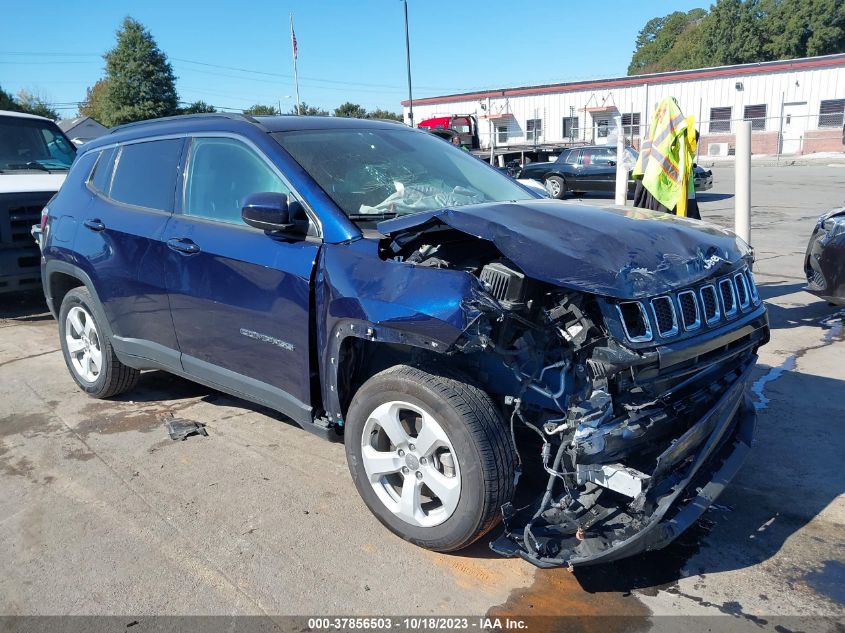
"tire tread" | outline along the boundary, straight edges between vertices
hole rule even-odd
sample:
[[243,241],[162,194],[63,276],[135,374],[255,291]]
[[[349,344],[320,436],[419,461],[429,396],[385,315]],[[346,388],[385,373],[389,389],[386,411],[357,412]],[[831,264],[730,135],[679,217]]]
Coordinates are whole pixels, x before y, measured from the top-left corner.
[[[69,370],[74,379],[84,391],[93,397],[103,399],[124,393],[134,387],[140,378],[140,371],[125,365],[117,358],[115,351],[105,332],[103,325],[99,321],[94,309],[95,301],[86,287],[76,287],[69,291],[63,299],[60,314],[60,333],[64,355]],[[66,313],[66,306],[75,301],[81,303],[93,317],[98,330],[106,375],[103,384],[98,388],[94,386],[87,386],[79,382],[68,360],[64,342],[64,317]]]
[[492,529],[501,520],[500,507],[513,498],[516,459],[510,435],[499,411],[486,392],[476,385],[467,377],[453,370],[424,364],[420,365],[399,365],[388,368],[375,376],[393,377],[419,384],[436,393],[460,413],[470,433],[475,439],[474,443],[479,452],[485,485],[483,506],[477,526],[468,537],[457,543],[445,543],[441,546],[430,547],[442,552],[454,551],[467,547]]

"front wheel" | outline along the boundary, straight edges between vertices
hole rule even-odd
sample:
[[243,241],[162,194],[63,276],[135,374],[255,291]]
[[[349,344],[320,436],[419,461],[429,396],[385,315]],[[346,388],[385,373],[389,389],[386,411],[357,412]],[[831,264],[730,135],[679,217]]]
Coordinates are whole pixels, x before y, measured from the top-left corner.
[[545,181],[544,185],[550,197],[557,199],[563,199],[566,192],[566,188],[565,181],[559,176],[549,176]]
[[466,547],[491,529],[499,519],[501,506],[512,498],[516,459],[509,435],[499,412],[487,394],[457,377],[401,364],[373,376],[357,392],[348,412],[345,439],[347,460],[355,484],[366,505],[383,524],[402,538],[428,549],[446,552]]

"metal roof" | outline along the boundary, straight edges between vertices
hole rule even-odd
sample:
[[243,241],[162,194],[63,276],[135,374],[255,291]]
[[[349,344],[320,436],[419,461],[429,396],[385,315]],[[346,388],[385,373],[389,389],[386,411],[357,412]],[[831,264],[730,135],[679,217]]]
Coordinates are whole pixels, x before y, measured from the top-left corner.
[[[706,68],[637,75],[623,77],[495,89],[453,94],[435,97],[414,98],[413,105],[439,104],[444,103],[516,96],[569,92],[584,90],[675,82],[689,80],[698,80],[729,76],[740,76],[765,72],[783,72],[830,67],[845,66],[845,53],[824,56]],[[401,104],[406,107],[410,104],[405,99]]]

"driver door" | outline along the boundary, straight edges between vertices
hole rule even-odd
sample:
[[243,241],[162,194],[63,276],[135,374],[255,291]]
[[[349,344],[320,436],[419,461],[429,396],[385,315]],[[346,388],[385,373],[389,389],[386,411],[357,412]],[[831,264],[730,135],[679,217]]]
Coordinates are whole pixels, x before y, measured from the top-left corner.
[[582,190],[600,192],[613,191],[615,187],[616,161],[616,155],[615,148],[605,147],[582,149],[580,177],[580,185]]
[[253,145],[236,137],[192,137],[185,166],[180,207],[168,225],[164,239],[167,246],[166,283],[183,370],[206,384],[218,385],[225,391],[243,395],[286,413],[300,423],[310,422],[310,390],[309,315],[311,279],[321,240],[305,237],[287,240],[270,236],[243,223],[240,210],[247,195],[264,191],[285,192],[293,203],[296,199],[277,168]]

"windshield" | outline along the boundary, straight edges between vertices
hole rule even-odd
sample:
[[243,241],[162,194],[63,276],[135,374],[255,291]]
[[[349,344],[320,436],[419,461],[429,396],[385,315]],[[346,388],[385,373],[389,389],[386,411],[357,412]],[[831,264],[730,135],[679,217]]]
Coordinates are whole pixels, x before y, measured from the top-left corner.
[[352,220],[364,222],[450,207],[488,202],[533,199],[533,195],[510,179],[467,153],[432,135],[401,129],[395,130],[369,129],[316,130],[283,132],[272,134],[277,140]]
[[40,171],[64,171],[69,169],[76,155],[76,149],[66,138],[55,124],[49,121],[19,117],[0,117],[0,172],[29,170]]

